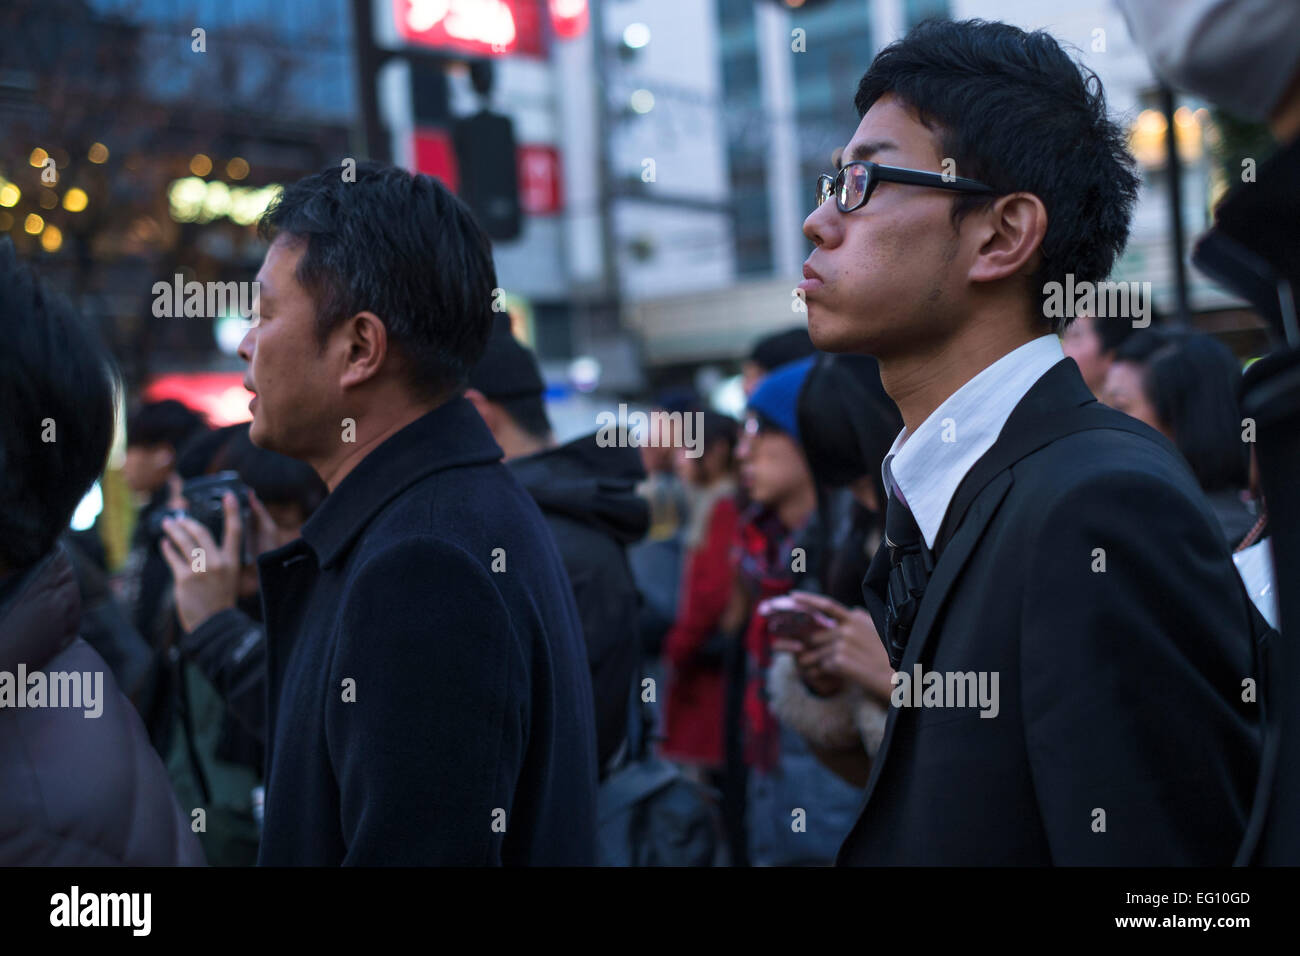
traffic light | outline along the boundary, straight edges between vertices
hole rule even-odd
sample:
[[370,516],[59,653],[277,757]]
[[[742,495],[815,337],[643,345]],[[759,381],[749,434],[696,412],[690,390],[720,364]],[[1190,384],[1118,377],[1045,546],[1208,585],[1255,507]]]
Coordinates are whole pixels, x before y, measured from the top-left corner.
[[483,109],[478,114],[457,119],[453,126],[453,140],[459,173],[459,195],[470,207],[489,236],[497,241],[518,238],[522,228],[517,165],[517,146],[512,121],[508,117]]

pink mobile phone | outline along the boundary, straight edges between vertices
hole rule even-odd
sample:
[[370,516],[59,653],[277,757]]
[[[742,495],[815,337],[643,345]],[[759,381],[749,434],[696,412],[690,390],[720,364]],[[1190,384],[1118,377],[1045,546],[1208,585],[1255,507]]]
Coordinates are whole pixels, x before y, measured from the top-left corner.
[[806,608],[794,599],[787,596],[766,599],[757,606],[758,613],[767,619],[769,631],[774,635],[804,641],[812,634],[835,626],[835,622],[819,612]]

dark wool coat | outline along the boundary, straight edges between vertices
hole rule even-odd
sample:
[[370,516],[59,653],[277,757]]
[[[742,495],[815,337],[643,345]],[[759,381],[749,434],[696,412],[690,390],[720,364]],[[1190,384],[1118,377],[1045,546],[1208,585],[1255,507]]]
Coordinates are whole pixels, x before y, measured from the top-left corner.
[[501,452],[470,402],[457,397],[414,422],[378,446],[339,484],[303,528],[302,538],[259,559],[268,656],[267,781],[261,864],[552,865],[593,863],[596,768],[592,694],[580,624],[560,555],[535,502],[501,462]]

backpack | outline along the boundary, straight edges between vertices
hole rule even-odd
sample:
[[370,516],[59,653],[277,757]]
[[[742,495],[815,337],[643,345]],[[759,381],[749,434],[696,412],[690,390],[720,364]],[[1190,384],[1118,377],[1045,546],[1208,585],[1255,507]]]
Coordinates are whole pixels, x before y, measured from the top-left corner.
[[718,794],[713,790],[688,778],[678,766],[658,756],[651,745],[654,738],[647,734],[647,725],[654,722],[641,701],[639,682],[634,682],[629,701],[628,737],[614,767],[599,787],[597,805],[597,860],[602,866],[714,866],[721,843],[721,824],[717,808]]

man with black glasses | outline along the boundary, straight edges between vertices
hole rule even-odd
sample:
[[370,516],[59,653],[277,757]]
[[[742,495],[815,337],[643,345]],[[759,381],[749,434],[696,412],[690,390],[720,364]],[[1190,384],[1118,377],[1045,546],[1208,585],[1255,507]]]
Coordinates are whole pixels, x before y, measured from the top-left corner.
[[906,424],[886,459],[887,537],[864,582],[864,597],[896,669],[893,705],[856,825],[839,852],[840,864],[1228,864],[1243,840],[1259,759],[1258,705],[1250,687],[1254,618],[1214,519],[1183,460],[1158,433],[1096,403],[1056,336],[1070,319],[1048,320],[1043,303],[1047,283],[1104,281],[1126,241],[1138,181],[1120,129],[1109,120],[1099,82],[1073,63],[1050,36],[996,23],[934,21],[879,53],[855,96],[861,122],[844,150],[841,170],[817,182],[817,206],[803,226],[815,246],[804,268],[810,335],[821,350],[873,354]]

